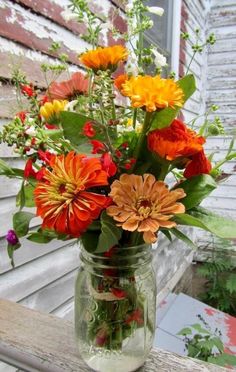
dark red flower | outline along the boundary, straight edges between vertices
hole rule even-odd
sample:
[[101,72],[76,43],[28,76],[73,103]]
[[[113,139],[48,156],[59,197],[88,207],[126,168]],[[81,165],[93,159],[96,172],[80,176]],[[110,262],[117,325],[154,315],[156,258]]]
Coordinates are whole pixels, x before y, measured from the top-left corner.
[[96,154],[101,153],[105,150],[105,145],[101,142],[97,140],[91,140],[90,142],[93,146],[92,154]]
[[51,124],[45,123],[45,127],[50,130],[57,129],[58,129],[58,126],[54,124]]
[[143,318],[143,314],[141,310],[138,308],[139,309],[135,309],[131,314],[127,316],[126,321],[125,319],[126,324],[129,324],[134,321],[139,325],[142,325],[144,322]]
[[121,146],[125,149],[127,149],[129,146],[128,142],[124,142]]
[[32,177],[36,177],[36,173],[34,169],[33,168],[33,162],[34,162],[32,158],[29,158],[26,163],[24,171],[24,176],[25,178]]
[[44,95],[40,100],[40,105],[44,105],[46,102],[50,102],[50,100],[48,96]]
[[94,128],[93,129],[93,124],[90,122],[86,122],[83,127],[83,131],[84,135],[91,138],[95,136],[96,132]]
[[33,88],[29,85],[21,85],[21,92],[25,95],[29,97],[31,97],[35,96],[35,93]]
[[125,168],[126,170],[130,170],[132,166],[130,162],[129,162],[125,164]]
[[210,161],[207,158],[204,152],[204,150],[202,150],[192,156],[191,155],[191,159],[187,164],[186,168],[184,172],[184,176],[185,178],[189,178],[193,176],[196,176],[202,174],[209,174],[212,168]]
[[16,116],[17,117],[19,117],[22,123],[24,123],[26,118],[26,111],[21,111],[17,113]]
[[111,293],[116,297],[120,299],[122,298],[126,298],[127,296],[126,290],[125,292],[124,290],[117,288],[111,288]]
[[120,150],[116,150],[115,153],[118,158],[119,158],[123,155],[122,154]]
[[106,343],[108,335],[108,330],[106,326],[100,328],[96,335],[96,345],[98,346],[102,346]]
[[50,164],[50,162],[55,155],[51,153],[48,151],[44,151],[40,149],[38,151],[38,155],[39,159],[46,163],[46,164]]
[[112,157],[110,153],[104,153],[101,158],[102,168],[104,170],[107,172],[108,177],[111,177],[115,175],[117,171],[117,167],[115,163],[113,162]]

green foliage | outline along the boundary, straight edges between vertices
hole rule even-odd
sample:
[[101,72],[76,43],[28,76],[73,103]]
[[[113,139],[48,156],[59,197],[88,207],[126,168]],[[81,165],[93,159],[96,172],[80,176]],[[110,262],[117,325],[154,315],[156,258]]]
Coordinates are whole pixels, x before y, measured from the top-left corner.
[[24,207],[30,207],[28,208],[35,207],[34,192],[35,187],[35,183],[29,184],[25,184],[25,180],[23,180],[20,191],[19,192],[16,197],[16,206],[21,208],[19,209],[21,209]]
[[62,240],[66,240],[67,238],[67,236],[63,234],[59,234],[57,233],[53,230],[47,229],[43,229],[39,228],[38,230],[33,232],[27,236],[27,239],[33,242],[43,244],[48,243],[54,239]]
[[15,267],[14,260],[14,251],[21,247],[21,244],[19,243],[13,245],[9,243],[8,242],[7,249],[8,255],[11,261],[10,261],[13,268]]
[[217,258],[213,255],[213,260],[210,262],[206,262],[202,264],[200,268],[196,272],[207,280],[206,285],[206,292],[200,296],[202,300],[211,306],[215,307],[220,310],[228,313],[234,316],[236,315],[236,264],[233,264],[230,257],[221,257]]
[[184,328],[176,334],[184,337],[185,346],[188,352],[188,356],[211,363],[222,366],[230,365],[235,366],[236,364],[236,356],[227,354],[224,351],[224,345],[221,339],[221,333],[217,328],[213,333],[209,326],[199,314],[198,317],[202,323],[203,323],[204,327],[199,323],[194,324]]
[[183,188],[186,194],[186,197],[181,200],[181,203],[185,204],[186,210],[193,208],[197,206],[218,186],[212,177],[206,174],[201,174],[203,175],[194,176],[179,184],[178,185],[177,187]]
[[96,247],[96,252],[99,253],[105,252],[115,245],[117,245],[118,244],[122,234],[122,229],[116,226],[116,224],[113,218],[108,216],[105,211],[101,214],[101,234],[99,235],[97,249]]
[[181,240],[186,244],[190,246],[191,248],[196,249],[197,247],[192,241],[192,240],[188,238],[185,234],[176,228],[172,228],[171,230],[170,228],[170,232],[174,235],[180,240]]
[[[150,130],[159,129],[169,126],[173,120],[177,115],[180,109],[180,108],[173,109],[169,108],[165,109],[155,113]],[[188,98],[192,97],[191,96],[195,91],[196,90],[195,79],[193,75],[186,75],[186,76],[178,81],[178,84],[183,91],[184,93],[184,102],[186,102]]]
[[16,212],[13,216],[13,227],[18,237],[20,237],[25,236],[28,232],[31,219],[35,217],[35,215],[34,214],[29,212],[19,211],[20,212]]
[[84,125],[87,121],[91,121],[91,119],[81,114],[72,112],[63,111],[60,115],[61,123],[63,129],[64,135],[64,137],[70,141],[71,145],[75,147],[76,148],[81,145],[85,143],[85,139],[84,135],[82,131]]
[[210,232],[221,238],[232,239],[236,238],[236,221],[226,218],[222,217],[211,212],[204,208],[200,207],[196,207],[188,211],[188,214],[181,214],[175,215],[174,220],[178,223],[183,225],[194,226]]

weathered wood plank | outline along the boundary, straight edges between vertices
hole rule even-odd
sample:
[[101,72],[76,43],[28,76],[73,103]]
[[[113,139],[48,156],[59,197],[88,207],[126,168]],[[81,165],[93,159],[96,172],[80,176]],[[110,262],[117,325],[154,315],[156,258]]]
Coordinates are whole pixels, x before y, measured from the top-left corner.
[[236,24],[236,8],[235,3],[231,6],[224,7],[224,3],[222,1],[222,6],[217,8],[213,8],[210,13],[209,22],[210,20],[211,27],[224,27],[225,24],[227,24],[227,26]]
[[37,50],[49,55],[53,56],[54,54],[48,50],[53,42],[61,42],[61,47],[60,52],[68,54],[70,61],[79,66],[79,61],[77,56],[81,48],[84,49],[90,45],[69,31],[41,17],[27,11],[22,7],[7,0],[1,1],[0,2],[0,35],[14,41],[16,41],[34,50]]
[[29,263],[21,266],[4,274],[1,278],[0,285],[0,297],[15,301],[19,301],[49,284],[71,271],[77,268],[79,264],[79,251],[78,246],[72,245],[49,253],[49,254],[36,259],[33,264]]
[[[46,82],[44,74],[41,69],[41,65],[44,63],[51,65],[56,65],[61,62],[57,58],[53,58],[39,52],[27,48],[7,39],[0,37],[0,58],[1,62],[0,67],[0,76],[5,79],[11,79],[13,69],[17,67],[26,75],[27,79],[35,85],[40,88],[46,88],[48,84]],[[63,72],[60,76],[58,80],[64,80],[68,79],[68,72]],[[76,66],[69,64],[69,71],[74,72],[79,70],[78,66]],[[48,73],[47,76],[48,81],[52,80],[50,77],[50,73]],[[34,67],[32,70],[32,62]]]
[[[0,300],[0,318],[1,322],[0,337],[0,353],[2,361],[13,363],[27,371],[56,372],[60,372],[64,371],[68,372],[77,371],[89,372],[90,370],[83,362],[80,358],[75,344],[73,327],[71,323],[51,315],[47,315],[42,313],[25,308],[18,304],[3,300]],[[153,372],[188,371],[196,372],[219,371],[227,371],[226,369],[199,361],[177,355],[157,349],[153,349],[147,361],[141,370],[144,372]]]

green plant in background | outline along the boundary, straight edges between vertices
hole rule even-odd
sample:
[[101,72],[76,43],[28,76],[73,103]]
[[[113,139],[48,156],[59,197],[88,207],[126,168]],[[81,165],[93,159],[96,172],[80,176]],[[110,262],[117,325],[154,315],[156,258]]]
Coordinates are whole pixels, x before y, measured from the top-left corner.
[[221,338],[222,335],[219,329],[212,331],[210,327],[202,317],[201,315],[197,315],[197,316],[202,324],[198,323],[189,326],[184,328],[176,334],[184,337],[185,346],[189,357],[195,358],[206,362],[216,364],[222,366],[230,366],[228,365],[236,366],[236,356],[227,354],[224,351],[224,345]]
[[[207,279],[206,288],[206,292],[200,296],[202,300],[209,305],[226,312],[234,316],[236,315],[236,262],[233,262],[232,257],[224,255],[225,256],[216,256],[216,249],[214,249],[212,255],[211,260],[202,264],[200,268],[198,268],[197,273],[201,276]],[[216,247],[219,246],[221,247],[221,251],[232,248],[232,243],[223,239],[217,239],[214,244]]]

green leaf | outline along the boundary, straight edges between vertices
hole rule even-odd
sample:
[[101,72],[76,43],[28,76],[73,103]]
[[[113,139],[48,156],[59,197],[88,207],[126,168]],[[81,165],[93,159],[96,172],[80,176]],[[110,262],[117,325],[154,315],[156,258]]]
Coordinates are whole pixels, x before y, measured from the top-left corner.
[[107,251],[112,247],[118,243],[120,239],[122,234],[122,230],[118,227],[117,227],[113,218],[107,215],[105,211],[104,211],[101,216],[101,233],[99,236],[98,243],[96,251],[98,253],[106,252]]
[[86,250],[87,251],[91,253],[95,252],[97,248],[100,232],[96,231],[88,231],[84,233],[83,233],[81,237],[81,240],[83,245]]
[[33,232],[29,235],[28,234],[27,239],[33,242],[37,243],[41,243],[43,244],[48,243],[54,239],[62,240],[66,240],[67,236],[64,234],[59,234],[53,230],[49,229],[45,229],[39,228],[37,231]]
[[92,119],[83,115],[78,113],[62,111],[60,115],[61,123],[63,130],[64,135],[66,139],[68,139],[73,146],[77,147],[85,143],[87,140],[82,131],[84,125],[87,121],[91,121]]
[[16,197],[16,206],[21,208],[19,209],[22,209],[25,205],[25,191],[24,186],[25,180],[23,180],[21,186],[20,190]]
[[196,323],[196,324],[191,325],[191,329],[192,328],[201,334],[206,334],[210,335],[210,332],[202,327],[200,324]]
[[185,244],[189,245],[192,249],[197,249],[197,247],[192,240],[188,238],[185,234],[176,228],[171,228],[171,233],[175,235],[178,239],[182,240]]
[[202,229],[210,232],[221,238],[230,239],[236,239],[236,221],[217,215],[201,207],[197,207],[188,211],[188,214],[176,214],[174,218],[175,222],[179,224],[198,227]]
[[7,248],[8,255],[11,261],[11,264],[13,268],[15,267],[14,260],[14,251],[22,246],[20,245],[22,244],[18,243],[14,245],[10,245],[12,244],[8,243]]
[[10,176],[14,175],[14,172],[11,167],[7,166],[9,165],[1,159],[0,160],[0,175]]
[[25,206],[30,208],[35,207],[35,200],[34,195],[35,185],[30,184],[26,184],[28,185],[25,185],[24,189],[25,195]]
[[[180,109],[180,108],[173,109],[169,108],[167,108],[155,113],[154,118],[152,121],[151,129],[149,130],[160,129],[169,126],[174,119],[177,115]],[[181,89],[183,90],[184,94],[184,102],[186,102],[189,97],[194,93],[196,89],[195,80],[194,76],[190,74],[181,79],[177,82]]]
[[34,214],[29,212],[19,211],[20,212],[16,212],[13,216],[13,227],[18,237],[20,237],[25,236],[28,232],[29,228],[29,224],[32,218],[36,217],[35,216]]
[[187,327],[184,328],[176,334],[179,335],[185,336],[188,335],[192,335],[192,331],[191,328]]
[[161,229],[160,231],[165,235],[170,242],[172,242],[172,237],[170,231],[167,229]]
[[236,366],[236,357],[235,355],[231,355],[224,353],[216,356],[211,356],[206,360],[210,363],[216,364],[220,366],[230,366],[228,365]]
[[41,243],[43,244],[48,243],[55,238],[53,237],[52,237],[42,234],[38,232],[34,232],[28,236],[27,239],[33,242],[37,243]]
[[231,294],[236,293],[236,274],[231,273],[226,282],[226,288],[230,293]]
[[176,187],[184,189],[185,192],[187,196],[180,201],[185,205],[186,209],[187,210],[197,206],[202,202],[202,200],[206,198],[217,186],[216,182],[214,180],[211,176],[206,174],[202,174],[202,175],[195,176],[177,185],[179,186]]

